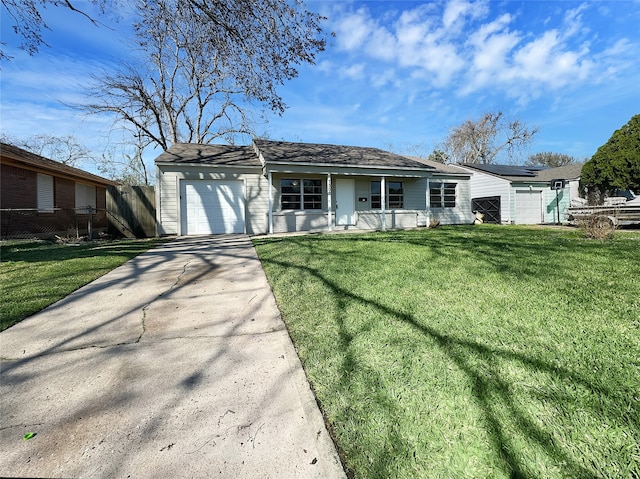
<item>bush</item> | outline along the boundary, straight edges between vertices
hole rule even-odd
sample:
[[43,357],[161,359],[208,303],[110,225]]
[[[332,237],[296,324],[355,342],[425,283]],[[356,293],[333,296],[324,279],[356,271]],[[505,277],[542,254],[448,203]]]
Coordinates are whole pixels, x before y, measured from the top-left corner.
[[613,238],[616,228],[616,220],[612,217],[601,215],[592,215],[578,223],[583,232],[585,237],[589,239],[605,240]]

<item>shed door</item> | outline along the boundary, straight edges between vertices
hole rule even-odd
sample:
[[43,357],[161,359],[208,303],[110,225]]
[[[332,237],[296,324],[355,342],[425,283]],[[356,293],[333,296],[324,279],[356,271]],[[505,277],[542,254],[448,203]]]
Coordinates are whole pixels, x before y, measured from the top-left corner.
[[181,180],[181,234],[186,235],[192,235],[238,233],[245,233],[245,204],[243,182],[236,180]]
[[515,219],[515,224],[539,224],[543,222],[542,213],[542,191],[538,190],[516,190]]
[[492,196],[494,197],[474,198],[472,200],[472,210],[484,214],[483,222],[488,223],[501,224],[501,196]]

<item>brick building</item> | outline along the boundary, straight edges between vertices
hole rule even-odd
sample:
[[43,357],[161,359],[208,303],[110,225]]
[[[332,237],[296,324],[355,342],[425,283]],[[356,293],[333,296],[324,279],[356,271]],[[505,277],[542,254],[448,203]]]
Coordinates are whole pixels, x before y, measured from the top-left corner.
[[106,186],[117,184],[112,181],[79,169],[48,159],[12,145],[0,143],[0,188],[1,234],[2,238],[36,237],[45,238],[56,236],[86,235],[90,228],[93,233],[107,229],[106,197]]

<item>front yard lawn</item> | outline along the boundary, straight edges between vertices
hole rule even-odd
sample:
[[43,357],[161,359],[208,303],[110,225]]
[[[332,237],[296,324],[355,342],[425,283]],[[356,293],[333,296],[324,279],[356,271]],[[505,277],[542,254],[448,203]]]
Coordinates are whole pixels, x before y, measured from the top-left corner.
[[615,239],[603,242],[584,239],[579,231],[483,225],[408,231],[256,239],[255,244],[284,318],[350,475],[356,478],[541,478],[640,478],[640,232],[617,233]]
[[42,241],[8,241],[0,243],[0,332],[28,316],[63,298],[75,290],[101,276],[132,258],[163,242],[168,239],[150,239],[148,240],[125,240],[109,242],[91,242],[76,244],[59,244]]

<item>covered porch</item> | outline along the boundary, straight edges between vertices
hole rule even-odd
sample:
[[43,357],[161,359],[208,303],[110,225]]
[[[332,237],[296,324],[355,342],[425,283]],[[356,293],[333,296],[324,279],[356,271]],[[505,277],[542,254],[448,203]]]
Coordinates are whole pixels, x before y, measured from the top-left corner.
[[304,171],[293,171],[289,168],[268,167],[266,174],[269,186],[268,234],[292,232],[323,232],[353,230],[379,230],[424,227],[430,225],[429,193],[430,174],[426,172],[389,172],[313,171],[309,168]]

